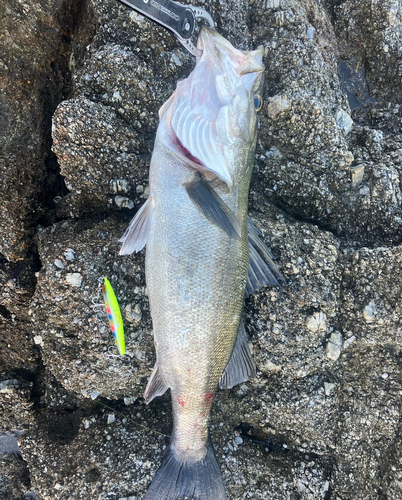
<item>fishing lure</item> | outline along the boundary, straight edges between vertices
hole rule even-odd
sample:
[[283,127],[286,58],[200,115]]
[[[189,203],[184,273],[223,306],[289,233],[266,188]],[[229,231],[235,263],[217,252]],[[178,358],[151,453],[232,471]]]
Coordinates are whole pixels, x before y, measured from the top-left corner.
[[110,327],[116,342],[117,347],[120,355],[125,355],[125,344],[123,323],[121,314],[117,299],[113,289],[108,279],[104,276],[104,283],[102,286],[102,291],[107,314],[109,319]]

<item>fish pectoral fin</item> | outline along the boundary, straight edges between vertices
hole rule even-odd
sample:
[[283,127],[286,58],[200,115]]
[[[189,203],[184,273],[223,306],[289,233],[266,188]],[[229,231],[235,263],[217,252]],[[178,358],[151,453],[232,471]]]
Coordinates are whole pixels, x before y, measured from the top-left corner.
[[275,285],[286,284],[286,281],[278,269],[273,260],[272,255],[269,250],[259,236],[260,234],[249,217],[247,221],[248,231],[249,253],[249,270],[246,288],[246,292],[247,296],[266,285]]
[[133,252],[138,252],[145,246],[147,241],[151,223],[154,206],[154,202],[152,197],[149,197],[143,206],[139,210],[133,218],[124,234],[119,241],[123,244],[119,252],[120,255],[127,255]]
[[241,234],[241,230],[240,225],[233,213],[211,186],[200,175],[196,181],[186,184],[185,187],[190,198],[200,212],[213,224],[219,227],[231,237],[235,238],[239,238]]
[[163,395],[169,387],[164,381],[157,363],[156,363],[147,385],[144,395],[144,397],[146,404],[150,403],[154,398]]
[[219,387],[222,389],[229,389],[240,383],[244,382],[256,375],[256,367],[249,348],[243,321],[243,319],[240,324],[234,348],[228,363],[219,381]]

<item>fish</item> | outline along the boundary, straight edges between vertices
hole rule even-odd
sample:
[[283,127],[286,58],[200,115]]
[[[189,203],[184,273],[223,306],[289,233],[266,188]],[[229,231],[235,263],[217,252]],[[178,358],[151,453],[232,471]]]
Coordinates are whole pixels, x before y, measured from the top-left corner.
[[266,284],[279,284],[283,279],[257,229],[248,218],[248,195],[257,138],[258,112],[262,105],[263,65],[264,47],[251,51],[240,51],[215,30],[203,27],[196,46],[203,52],[190,75],[178,83],[175,91],[159,110],[159,124],[150,166],[149,179],[150,192],[146,203],[140,208],[121,239],[120,255],[138,252],[146,245],[145,271],[154,335],[156,362],[144,394],[146,404],[170,389],[173,415],[173,430],[167,452],[145,495],[143,500],[175,500],[184,498],[202,500],[222,500],[227,497],[209,433],[208,425],[211,406],[218,388],[230,388],[255,376],[256,368],[250,351],[242,317],[245,296]]
[[116,345],[120,355],[125,355],[125,342],[123,321],[117,299],[111,284],[107,277],[104,277],[104,282],[102,285],[102,290],[106,311],[108,317],[111,330],[116,343]]

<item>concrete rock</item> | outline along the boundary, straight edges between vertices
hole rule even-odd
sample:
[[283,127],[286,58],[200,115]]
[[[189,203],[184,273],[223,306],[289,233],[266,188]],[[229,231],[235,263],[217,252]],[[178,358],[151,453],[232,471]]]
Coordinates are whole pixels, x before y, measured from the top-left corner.
[[[252,188],[289,212],[308,221],[313,221],[339,235],[359,240],[363,244],[399,243],[402,237],[401,180],[401,152],[399,95],[401,91],[400,62],[394,51],[401,45],[397,26],[387,25],[389,18],[401,20],[391,1],[387,3],[388,9],[376,2],[370,17],[367,13],[371,5],[367,2],[330,2],[329,12],[318,3],[308,1],[282,0],[278,2],[265,2],[256,8],[256,15],[265,19],[267,23],[259,23],[256,32],[267,48],[267,80],[265,102],[261,112],[261,124],[255,174],[252,183]],[[392,83],[384,93],[385,74],[391,75]],[[356,182],[356,166],[365,169]],[[389,51],[384,53],[385,42],[378,43],[380,39],[388,41]],[[307,35],[312,24],[315,34],[312,38]],[[366,66],[370,66],[370,76],[363,71]],[[382,117],[373,124],[373,115]]]
[[1,427],[2,431],[10,431],[16,429],[20,431],[27,430],[33,422],[33,415],[31,410],[33,405],[31,398],[33,383],[25,381],[21,377],[17,378],[7,378],[7,375],[3,373],[0,379],[0,406],[2,418],[1,421]]
[[69,217],[77,217],[96,209],[103,211],[106,206],[110,209],[122,207],[123,203],[117,203],[115,193],[122,191],[138,199],[136,186],[141,183],[147,183],[143,161],[141,168],[139,156],[140,144],[137,138],[137,133],[126,125],[114,112],[111,108],[84,98],[74,99],[60,104],[54,116],[53,150],[57,154],[63,176],[70,193],[59,202],[59,210]]

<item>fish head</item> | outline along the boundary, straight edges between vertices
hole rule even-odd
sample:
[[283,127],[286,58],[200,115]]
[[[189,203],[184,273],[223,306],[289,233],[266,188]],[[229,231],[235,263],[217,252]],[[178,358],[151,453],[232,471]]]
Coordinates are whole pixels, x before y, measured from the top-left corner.
[[175,92],[160,110],[161,125],[165,127],[165,137],[169,142],[171,152],[192,168],[202,172],[205,178],[209,180],[217,177],[226,183],[230,191],[245,172],[250,152],[254,150],[257,131],[257,115],[262,103],[262,86],[264,66],[262,61],[265,50],[261,47],[253,51],[242,51],[237,49],[227,40],[212,28],[203,28],[198,39],[198,47],[203,53],[197,59],[196,66],[188,78],[179,82]]

